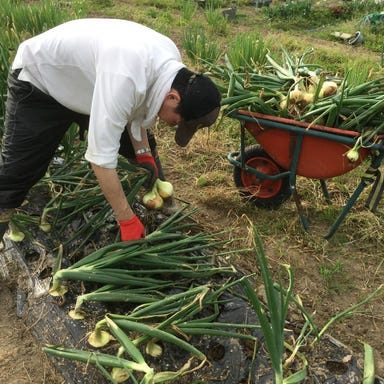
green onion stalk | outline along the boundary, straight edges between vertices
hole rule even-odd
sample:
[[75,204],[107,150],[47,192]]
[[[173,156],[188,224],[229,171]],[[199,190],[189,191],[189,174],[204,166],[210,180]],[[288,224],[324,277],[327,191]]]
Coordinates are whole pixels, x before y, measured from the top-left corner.
[[[168,282],[162,279],[150,277],[162,275],[168,276],[175,275],[188,279],[205,278],[215,275],[234,275],[236,271],[233,267],[213,267],[210,262],[196,262],[193,253],[198,251],[215,249],[223,241],[210,242],[214,237],[199,233],[190,236],[180,233],[173,232],[180,218],[187,218],[188,214],[184,214],[185,207],[174,214],[174,221],[170,218],[160,225],[157,230],[149,234],[146,238],[135,241],[114,243],[98,250],[81,259],[70,267],[56,270],[54,274],[50,293],[55,294],[56,290],[60,288],[62,280],[80,280],[118,286],[129,286],[140,287],[157,286]],[[134,269],[125,269],[126,264],[136,267]]]
[[[236,324],[226,324],[214,322],[220,312],[218,307],[222,293],[228,291],[233,284],[238,284],[238,281],[231,281],[216,289],[211,286],[197,286],[176,294],[169,294],[162,299],[156,302],[143,304],[138,306],[127,315],[109,314],[112,319],[123,328],[125,328],[126,321],[147,322],[161,321],[157,327],[174,334],[193,335],[201,335],[206,334],[210,335],[246,338],[255,341],[255,338],[251,335],[240,335],[234,332],[222,329],[224,328],[243,329],[252,329],[259,328],[259,325]],[[96,325],[93,333],[91,333],[92,338],[105,328],[106,323],[105,319],[99,321]],[[201,318],[201,312],[208,308],[212,314],[206,317]],[[140,343],[148,339],[139,338],[135,343]],[[196,315],[198,318],[194,319]]]
[[363,380],[363,384],[374,384],[375,382],[375,373],[374,354],[373,349],[369,344],[365,343],[364,344],[364,363]]
[[285,347],[284,343],[285,337],[285,322],[293,286],[293,279],[292,272],[289,266],[285,265],[288,275],[289,283],[286,295],[276,290],[260,238],[257,233],[255,228],[253,228],[254,238],[254,249],[260,266],[262,279],[266,294],[267,307],[265,310],[261,301],[255,292],[251,284],[248,276],[243,277],[241,281],[247,295],[258,317],[270,358],[275,377],[275,384],[289,384],[300,383],[306,377],[307,371],[305,365],[298,371],[286,378],[284,377],[283,368],[283,362]]
[[[185,259],[177,255],[172,258],[172,244],[179,251],[178,247],[181,243],[187,245],[188,249],[191,249],[190,245],[193,239],[183,238],[174,242],[163,243],[163,237],[156,238],[160,242],[154,242],[153,238],[149,237],[135,242],[120,243],[121,248],[108,253],[98,253],[104,255],[102,260],[91,254],[90,258],[94,263],[77,265],[58,270],[53,276],[52,286],[50,290],[51,294],[57,290],[61,285],[61,280],[78,280],[108,284],[116,286],[147,287],[150,286],[156,287],[160,284],[170,284],[169,280],[156,278],[150,276],[177,276],[190,279],[205,278],[215,275],[235,275],[235,269],[232,267],[214,267],[208,263],[199,263],[195,265],[191,263],[187,263]],[[121,263],[126,263],[130,261],[138,267],[143,266],[143,269],[125,269]],[[200,238],[193,237],[199,242],[198,249],[201,249]],[[164,268],[168,256],[170,263]],[[144,261],[143,265],[140,262],[142,257]],[[207,242],[206,249],[211,246]],[[155,266],[159,260],[159,267]],[[184,263],[178,263],[181,259]],[[150,265],[151,269],[146,268]]]
[[[143,363],[139,363],[119,357],[99,352],[90,352],[77,349],[73,349],[54,346],[47,346],[43,348],[44,352],[50,355],[61,358],[78,361],[88,364],[93,364],[99,367],[103,367],[102,372],[105,373],[105,367],[114,368],[119,368],[126,371],[135,371],[140,372],[152,377],[153,373],[153,369],[149,367],[145,360]],[[109,375],[108,375],[112,382],[113,378]],[[149,382],[151,381],[142,381],[142,383]]]

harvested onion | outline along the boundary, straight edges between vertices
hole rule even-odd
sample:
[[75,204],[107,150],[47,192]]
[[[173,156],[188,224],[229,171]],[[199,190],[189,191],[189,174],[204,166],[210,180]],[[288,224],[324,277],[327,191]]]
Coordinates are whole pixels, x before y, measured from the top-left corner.
[[163,206],[163,201],[162,197],[158,194],[156,183],[155,184],[152,190],[144,195],[142,199],[143,204],[148,208],[151,209],[158,210],[162,208]]
[[9,232],[9,237],[12,241],[16,242],[20,242],[24,240],[25,236],[24,232],[22,232],[11,220],[9,223],[10,234]]
[[157,179],[152,190],[143,196],[142,201],[145,206],[150,209],[159,210],[163,208],[164,203],[164,199],[170,198],[173,194],[173,187],[171,183]]
[[161,179],[157,179],[156,184],[157,190],[160,196],[164,199],[171,197],[173,194],[173,186],[170,182],[159,180]]
[[348,159],[351,163],[356,162],[359,158],[359,153],[357,149],[353,148],[349,150],[346,155]]
[[327,97],[333,95],[337,93],[338,88],[337,84],[333,81],[324,81],[324,82],[319,93],[319,97],[322,98]]

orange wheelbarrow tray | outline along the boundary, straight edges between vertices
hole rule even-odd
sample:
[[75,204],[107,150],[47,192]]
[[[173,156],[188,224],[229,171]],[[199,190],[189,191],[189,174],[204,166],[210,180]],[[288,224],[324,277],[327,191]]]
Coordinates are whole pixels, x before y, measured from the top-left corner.
[[[241,133],[240,151],[230,153],[227,158],[234,167],[234,179],[236,186],[240,188],[243,195],[253,201],[257,206],[267,208],[275,208],[292,195],[295,201],[302,224],[305,230],[309,228],[307,218],[304,213],[296,189],[296,175],[314,179],[318,179],[327,202],[331,203],[325,180],[331,178],[345,174],[360,165],[365,159],[370,158],[370,164],[358,185],[334,223],[324,237],[329,238],[334,234],[361,193],[367,186],[373,184],[371,192],[367,200],[366,207],[375,212],[384,188],[384,180],[379,169],[384,155],[384,136],[378,136],[358,150],[359,155],[357,161],[351,162],[345,154],[353,147],[360,136],[359,132],[349,131],[268,115],[243,110],[239,110],[228,115],[240,121]],[[245,142],[245,134],[246,130],[252,135],[258,144],[246,147]]]

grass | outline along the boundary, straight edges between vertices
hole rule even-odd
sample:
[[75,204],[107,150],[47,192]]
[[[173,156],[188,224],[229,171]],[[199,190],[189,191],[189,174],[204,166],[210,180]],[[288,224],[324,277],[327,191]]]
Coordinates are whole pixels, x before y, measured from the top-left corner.
[[328,289],[337,291],[337,289],[334,289],[338,286],[337,280],[342,276],[343,272],[343,267],[340,261],[337,260],[336,262],[332,263],[322,264],[320,267],[319,273],[323,278],[325,283],[328,288]]

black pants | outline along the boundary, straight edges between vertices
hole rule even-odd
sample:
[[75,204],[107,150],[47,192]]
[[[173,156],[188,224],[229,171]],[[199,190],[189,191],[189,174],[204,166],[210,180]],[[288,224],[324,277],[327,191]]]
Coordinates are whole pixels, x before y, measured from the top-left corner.
[[[44,176],[59,144],[72,123],[77,123],[82,131],[88,129],[89,117],[70,110],[60,104],[51,97],[45,94],[28,82],[17,80],[19,70],[8,74],[8,90],[5,119],[5,129],[2,141],[2,148],[0,166],[0,208],[15,208],[21,205],[32,186]],[[130,160],[136,158],[126,130],[121,137],[119,153]],[[156,140],[149,131],[149,140],[151,148],[156,157]]]

